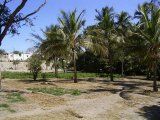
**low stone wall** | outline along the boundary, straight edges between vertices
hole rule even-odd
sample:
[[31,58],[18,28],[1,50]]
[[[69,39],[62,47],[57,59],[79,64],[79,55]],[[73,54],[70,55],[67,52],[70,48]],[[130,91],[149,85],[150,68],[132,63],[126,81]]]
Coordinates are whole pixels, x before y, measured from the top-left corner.
[[[28,71],[28,63],[26,62],[21,62],[17,65],[16,66],[12,64],[14,63],[12,62],[0,62],[0,69],[3,71]],[[52,71],[53,73],[54,69],[54,68],[51,67],[51,64],[50,66],[46,66],[44,62],[42,65],[42,70],[45,71]]]

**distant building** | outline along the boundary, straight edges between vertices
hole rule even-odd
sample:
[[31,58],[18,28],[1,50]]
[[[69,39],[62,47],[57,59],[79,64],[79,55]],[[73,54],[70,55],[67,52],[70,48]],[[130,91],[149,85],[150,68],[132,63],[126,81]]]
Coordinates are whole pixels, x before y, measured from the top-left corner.
[[7,62],[15,60],[24,61],[25,61],[32,56],[32,53],[23,53],[19,54],[9,53],[5,53],[7,54],[0,55],[0,62]]
[[25,61],[32,56],[32,53],[23,53],[19,54],[9,53],[8,56],[8,60],[10,61],[17,60],[21,61]]

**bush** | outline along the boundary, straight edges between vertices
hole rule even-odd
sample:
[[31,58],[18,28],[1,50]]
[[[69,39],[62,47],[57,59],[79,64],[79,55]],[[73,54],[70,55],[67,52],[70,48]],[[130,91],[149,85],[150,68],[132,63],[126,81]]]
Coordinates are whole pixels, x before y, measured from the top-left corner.
[[77,89],[75,90],[71,90],[71,95],[72,95],[76,96],[81,95],[81,91]]
[[26,101],[25,98],[22,97],[20,93],[11,93],[7,95],[7,97],[8,101],[12,103],[17,102],[25,102]]
[[77,96],[81,94],[81,91],[76,89],[77,90],[72,89],[68,89],[53,87],[55,88],[29,88],[27,89],[35,93],[38,92],[40,92],[50,94],[57,96],[60,96],[65,94],[69,94]]
[[106,60],[100,57],[95,55],[90,51],[87,51],[83,53],[78,56],[77,63],[77,70],[80,71],[86,72],[97,73],[101,73],[101,72],[105,73],[106,71],[106,64],[107,66]]
[[0,103],[0,108],[9,108],[9,105],[7,104],[2,103],[1,105]]
[[38,55],[34,55],[29,59],[28,64],[28,68],[32,74],[33,75],[33,79],[36,80],[37,80],[38,74],[41,70],[41,66],[42,62],[39,56]]

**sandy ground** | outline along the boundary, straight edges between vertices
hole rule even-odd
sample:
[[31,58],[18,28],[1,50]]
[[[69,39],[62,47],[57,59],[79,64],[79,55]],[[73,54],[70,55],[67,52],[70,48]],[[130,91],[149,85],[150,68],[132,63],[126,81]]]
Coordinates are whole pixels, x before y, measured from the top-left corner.
[[[13,119],[20,120],[160,120],[160,93],[155,93],[151,92],[152,88],[152,81],[146,81],[141,78],[135,78],[123,78],[118,79],[114,82],[109,82],[108,80],[97,78],[91,81],[85,80],[81,80],[76,84],[69,80],[64,80],[52,79],[46,82],[39,81],[35,82],[28,80],[9,80],[7,79],[3,80],[3,90],[7,90],[0,93],[0,103],[4,103],[6,101],[1,96],[6,94],[14,90],[18,90],[22,92],[24,97],[28,101],[19,103],[15,103],[10,106],[17,112],[12,113],[8,111],[0,111],[0,120],[15,120]],[[32,93],[26,90],[28,88],[32,88],[35,87],[60,87],[70,89],[78,89],[82,91],[82,94],[78,96],[69,95],[69,94],[58,96],[40,93]]]

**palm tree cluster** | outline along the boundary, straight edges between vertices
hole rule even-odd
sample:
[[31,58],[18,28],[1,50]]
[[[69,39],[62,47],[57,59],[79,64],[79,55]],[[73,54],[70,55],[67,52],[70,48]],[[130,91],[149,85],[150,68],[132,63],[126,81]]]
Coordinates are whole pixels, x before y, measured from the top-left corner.
[[[73,78],[75,83],[77,83],[77,64],[85,64],[85,58],[89,55],[87,60],[91,59],[90,62],[95,64],[99,62],[103,61],[103,72],[109,74],[111,81],[114,81],[114,73],[118,73],[121,72],[122,76],[129,74],[146,74],[150,79],[153,78],[153,90],[158,92],[157,83],[158,73],[159,73],[158,69],[160,64],[159,59],[160,51],[159,53],[160,45],[160,14],[159,3],[155,1],[151,1],[138,6],[134,16],[130,16],[127,12],[123,11],[117,15],[112,7],[105,7],[100,10],[96,10],[96,14],[95,19],[97,23],[91,26],[87,26],[84,30],[85,21],[83,17],[85,13],[84,10],[78,14],[77,10],[68,13],[64,11],[61,11],[61,15],[58,19],[59,23],[58,25],[54,25],[47,27],[45,31],[43,31],[45,37],[43,39],[37,35],[32,35],[41,41],[37,46],[38,50],[37,51],[41,53],[44,59],[49,62],[53,62],[55,69],[55,74],[58,74],[58,68],[63,65],[64,65],[63,61],[73,68],[74,76]],[[101,69],[100,67],[96,67],[96,69]],[[81,55],[81,59],[77,58]],[[82,57],[84,53],[86,55]],[[95,59],[98,62],[94,62]],[[89,64],[88,60],[86,63]]]

